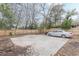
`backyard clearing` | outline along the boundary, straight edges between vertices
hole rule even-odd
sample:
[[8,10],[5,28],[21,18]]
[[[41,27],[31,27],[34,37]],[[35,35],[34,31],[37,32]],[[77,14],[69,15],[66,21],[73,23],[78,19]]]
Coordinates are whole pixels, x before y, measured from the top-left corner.
[[63,45],[70,39],[64,38],[60,38],[52,37],[44,35],[26,35],[21,37],[11,38],[11,39],[14,44],[19,46],[24,47],[31,45],[32,45],[33,49],[34,47],[35,52],[33,52],[33,55],[46,56],[48,56],[52,54],[52,55],[56,54],[57,51],[62,47],[63,47]]

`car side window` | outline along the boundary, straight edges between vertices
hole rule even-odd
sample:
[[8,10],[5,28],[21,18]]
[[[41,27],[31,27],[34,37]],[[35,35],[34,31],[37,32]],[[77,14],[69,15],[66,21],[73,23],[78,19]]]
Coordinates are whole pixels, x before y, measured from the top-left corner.
[[63,32],[61,31],[52,31],[55,32]]
[[64,32],[62,31],[52,31],[55,32]]
[[61,32],[63,31],[59,31],[57,32]]
[[64,31],[57,31],[61,33]]
[[58,31],[54,31],[52,32],[56,32]]

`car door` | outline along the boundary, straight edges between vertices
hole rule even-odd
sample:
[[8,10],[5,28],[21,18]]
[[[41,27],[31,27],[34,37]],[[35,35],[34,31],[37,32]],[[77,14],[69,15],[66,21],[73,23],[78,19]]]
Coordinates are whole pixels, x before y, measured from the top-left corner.
[[57,33],[57,31],[53,31],[52,34],[52,36],[58,36]]
[[55,31],[53,32],[53,36],[61,36],[62,35],[62,31],[58,30],[59,31]]
[[63,32],[61,31],[57,31],[56,35],[59,36],[61,36]]
[[57,31],[53,34],[56,36],[60,36],[60,32],[58,31]]

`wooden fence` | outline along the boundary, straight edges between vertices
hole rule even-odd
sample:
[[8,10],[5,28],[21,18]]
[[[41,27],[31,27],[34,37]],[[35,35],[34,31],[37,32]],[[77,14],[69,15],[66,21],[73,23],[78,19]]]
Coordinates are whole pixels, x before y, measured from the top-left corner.
[[48,30],[30,30],[26,29],[28,30],[0,30],[0,36],[6,36],[10,35],[10,33],[18,35],[27,34],[38,34],[45,33],[49,31],[52,31],[52,29]]
[[[0,36],[7,36],[11,34],[9,33],[13,33],[17,35],[30,34],[41,34],[42,33],[43,34],[47,32],[55,30],[57,28],[52,28],[54,29],[50,29],[46,30],[48,29],[40,30],[28,30],[30,29],[24,30],[18,30],[20,29],[14,30],[0,30]],[[73,28],[67,31],[71,32],[76,35],[79,35],[79,27],[77,28]]]

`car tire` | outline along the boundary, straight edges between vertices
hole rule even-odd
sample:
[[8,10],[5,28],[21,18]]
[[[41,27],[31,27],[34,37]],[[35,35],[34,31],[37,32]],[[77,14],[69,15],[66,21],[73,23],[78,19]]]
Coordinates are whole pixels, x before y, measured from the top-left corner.
[[60,36],[63,38],[67,37],[63,34],[63,35]]

